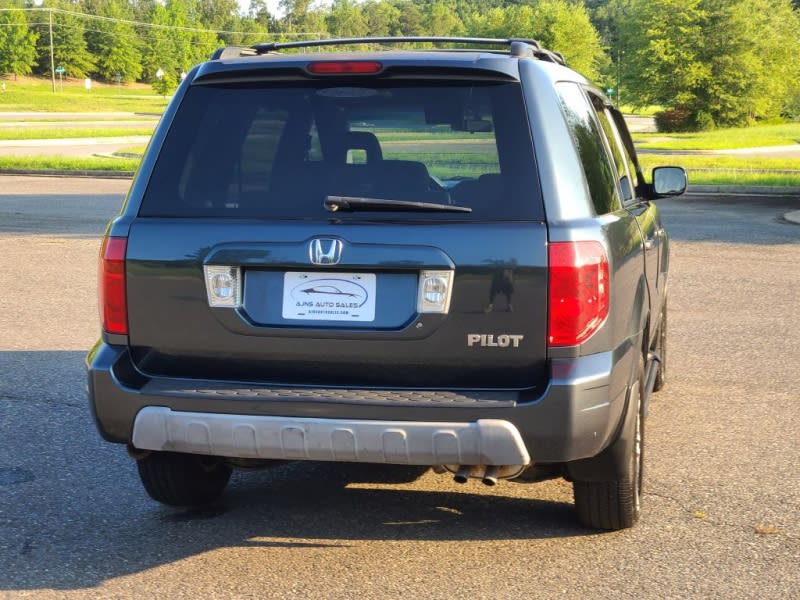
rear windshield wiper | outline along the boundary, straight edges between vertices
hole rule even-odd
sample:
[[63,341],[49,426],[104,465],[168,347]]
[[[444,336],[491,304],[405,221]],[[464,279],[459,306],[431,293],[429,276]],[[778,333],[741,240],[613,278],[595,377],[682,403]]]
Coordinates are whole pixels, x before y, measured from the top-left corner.
[[335,196],[330,195],[325,197],[324,204],[325,208],[331,212],[342,211],[407,211],[430,212],[452,212],[469,213],[473,210],[468,207],[445,204],[386,199],[363,197]]

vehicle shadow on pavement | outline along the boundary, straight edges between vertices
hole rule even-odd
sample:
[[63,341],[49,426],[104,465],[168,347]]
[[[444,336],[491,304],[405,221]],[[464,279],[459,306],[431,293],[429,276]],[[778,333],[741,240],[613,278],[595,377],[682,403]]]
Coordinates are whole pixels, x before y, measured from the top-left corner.
[[495,488],[488,488],[475,479],[462,486],[453,482],[451,474],[437,475],[429,470],[415,483],[371,483],[368,477],[351,476],[355,466],[318,463],[294,463],[279,470],[238,477],[224,497],[225,520],[244,525],[256,516],[268,529],[262,536],[278,538],[306,538],[318,541],[352,542],[360,540],[427,540],[448,541],[502,539],[532,539],[579,536],[593,533],[577,524],[571,501],[537,499],[537,486],[502,482]]
[[530,540],[591,535],[597,532],[580,527],[573,514],[569,484],[550,483],[526,485],[503,482],[491,489],[474,480],[460,487],[449,475],[436,475],[430,470],[414,482],[407,467],[391,472],[371,466],[297,462],[269,470],[236,472],[227,491],[214,506],[202,509],[168,508],[149,499],[142,488],[134,464],[121,445],[105,443],[95,429],[85,392],[84,351],[40,351],[0,350],[0,593],[11,590],[78,590],[96,587],[109,580],[142,572],[220,549],[261,549],[343,548],[384,541]]
[[[96,587],[109,580],[135,574],[221,549],[251,550],[308,548],[337,550],[383,541],[531,540],[596,534],[577,525],[566,486],[543,485],[548,499],[536,499],[538,487],[503,482],[495,488],[485,488],[478,480],[459,487],[448,475],[436,475],[429,471],[414,483],[367,483],[363,467],[318,463],[291,463],[272,470],[236,473],[224,497],[211,507],[189,509],[165,507],[149,499],[141,487],[134,464],[121,446],[102,442],[94,429],[88,409],[74,398],[64,404],[31,406],[24,398],[0,397],[0,423],[11,428],[24,421],[31,432],[15,438],[18,449],[0,448],[0,590],[76,590]],[[37,455],[37,445],[52,437],[57,449],[51,454]],[[32,419],[44,407],[52,409]],[[366,476],[376,470],[367,467]]]

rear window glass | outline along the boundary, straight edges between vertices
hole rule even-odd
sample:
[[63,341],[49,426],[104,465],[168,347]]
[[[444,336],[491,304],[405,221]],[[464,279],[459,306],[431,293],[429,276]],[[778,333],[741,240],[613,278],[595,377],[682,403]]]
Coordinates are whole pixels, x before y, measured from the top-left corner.
[[[327,196],[390,199],[471,207],[472,213],[402,213],[403,218],[463,220],[542,219],[542,209],[529,129],[519,84],[509,83],[434,85],[417,82],[371,81],[367,85],[311,84],[289,86],[269,84],[195,85],[188,90],[160,152],[140,210],[140,216],[167,217],[213,217],[286,219],[331,218],[323,203]],[[336,212],[336,218],[397,218],[398,212]]]

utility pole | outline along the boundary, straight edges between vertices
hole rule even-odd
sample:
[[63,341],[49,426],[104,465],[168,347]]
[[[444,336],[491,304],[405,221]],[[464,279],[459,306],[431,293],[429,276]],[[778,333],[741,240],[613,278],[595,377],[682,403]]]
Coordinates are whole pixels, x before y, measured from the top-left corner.
[[51,72],[52,89],[53,93],[56,93],[55,75],[54,56],[53,32],[52,23],[52,17],[53,13],[51,8],[48,12],[49,12],[49,40],[50,50]]

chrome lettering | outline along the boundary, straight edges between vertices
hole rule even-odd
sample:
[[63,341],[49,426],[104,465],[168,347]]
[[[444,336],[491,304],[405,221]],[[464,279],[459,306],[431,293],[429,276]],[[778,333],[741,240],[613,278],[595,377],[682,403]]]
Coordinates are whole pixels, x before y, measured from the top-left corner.
[[524,338],[524,335],[518,334],[502,334],[495,336],[495,334],[479,334],[471,333],[467,335],[467,343],[468,347],[472,347],[477,346],[481,347],[504,348],[510,348],[508,347],[518,348]]

